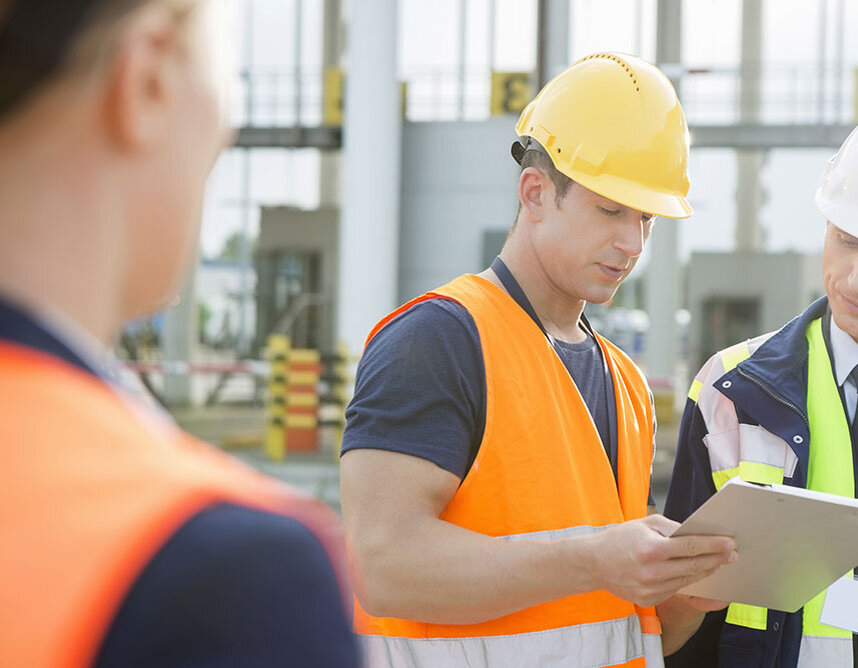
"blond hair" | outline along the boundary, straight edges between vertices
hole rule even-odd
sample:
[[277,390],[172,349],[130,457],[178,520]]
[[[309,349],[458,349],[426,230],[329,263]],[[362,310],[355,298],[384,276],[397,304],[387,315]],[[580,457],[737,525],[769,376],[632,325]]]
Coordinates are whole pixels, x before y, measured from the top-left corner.
[[[108,3],[88,21],[88,24],[76,39],[67,59],[68,65],[75,68],[89,68],[106,60],[112,51],[123,24],[135,10],[149,4],[156,4],[169,10],[176,18],[177,22],[182,22],[205,0],[115,0]],[[0,0],[0,2],[7,2],[10,0]]]
[[[34,6],[26,4],[34,0],[0,0],[0,29],[10,40],[0,52],[3,56],[0,66],[0,80],[4,81],[0,93],[0,123],[26,104],[27,100],[57,80],[69,76],[77,78],[98,78],[111,61],[119,38],[128,22],[144,7],[156,5],[167,10],[176,22],[178,33],[186,33],[190,45],[192,32],[183,30],[195,8],[209,0],[93,0],[70,8],[70,12],[62,13],[64,0],[42,1]],[[28,40],[37,41],[38,47],[35,57],[28,56]],[[51,6],[57,10],[60,17],[41,19],[43,9],[49,17]],[[20,10],[21,25],[5,25],[17,20],[19,15],[15,10]],[[179,34],[177,38],[184,41],[185,35]],[[39,26],[44,19],[44,27]]]

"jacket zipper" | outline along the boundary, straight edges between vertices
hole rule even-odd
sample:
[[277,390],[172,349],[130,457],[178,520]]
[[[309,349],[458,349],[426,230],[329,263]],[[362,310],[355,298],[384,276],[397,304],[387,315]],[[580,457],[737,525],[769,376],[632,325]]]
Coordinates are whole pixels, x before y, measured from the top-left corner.
[[809,432],[810,428],[809,424],[809,420],[799,407],[781,397],[772,390],[764,383],[742,369],[741,366],[737,366],[736,369],[739,375],[756,385],[761,389],[769,396],[776,401],[790,408],[801,417]]

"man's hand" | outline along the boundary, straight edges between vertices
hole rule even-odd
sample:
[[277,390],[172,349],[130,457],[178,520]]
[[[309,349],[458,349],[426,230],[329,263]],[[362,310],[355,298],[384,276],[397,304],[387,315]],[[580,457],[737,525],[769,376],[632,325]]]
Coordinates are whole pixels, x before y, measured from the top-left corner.
[[657,611],[662,627],[662,636],[663,654],[667,656],[679,650],[700,627],[706,613],[722,609],[728,606],[727,602],[699,597],[677,594],[657,606]]
[[676,593],[675,598],[682,600],[689,609],[697,612],[708,613],[726,608],[729,604],[729,602],[694,596],[690,596]]
[[[660,515],[651,515],[645,518],[616,525],[595,536],[594,562],[591,566],[599,587],[621,598],[646,607],[663,602],[682,588],[714,573],[724,564],[733,562],[738,558],[735,542],[732,538],[717,536],[686,536],[675,538],[668,538],[679,524]],[[696,599],[702,607],[720,602],[703,603],[709,599]]]

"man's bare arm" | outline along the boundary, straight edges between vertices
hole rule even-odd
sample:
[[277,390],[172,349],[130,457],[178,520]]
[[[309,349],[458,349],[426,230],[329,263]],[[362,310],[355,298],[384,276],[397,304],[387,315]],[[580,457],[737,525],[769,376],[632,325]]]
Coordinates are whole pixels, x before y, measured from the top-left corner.
[[677,524],[659,515],[624,523],[598,533],[552,541],[503,541],[458,527],[438,518],[459,487],[459,478],[428,461],[405,454],[370,449],[347,451],[341,462],[341,497],[344,521],[355,571],[354,581],[359,600],[369,614],[437,623],[460,624],[487,621],[548,600],[604,589],[624,599],[648,606],[664,601],[678,589],[709,574],[728,561],[735,547],[731,539],[716,537],[664,538]]

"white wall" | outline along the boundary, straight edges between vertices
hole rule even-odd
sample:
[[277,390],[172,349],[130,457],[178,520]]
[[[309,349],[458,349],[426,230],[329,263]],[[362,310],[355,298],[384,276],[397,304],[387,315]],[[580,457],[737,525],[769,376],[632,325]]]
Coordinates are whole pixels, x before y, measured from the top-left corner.
[[[704,360],[701,346],[704,336],[704,305],[707,299],[714,297],[737,298],[758,298],[760,305],[758,330],[748,335],[754,336],[778,329],[801,312],[816,298],[824,294],[821,267],[821,255],[790,252],[772,253],[733,252],[729,253],[694,253],[691,258],[688,289],[688,305],[692,314],[691,335],[691,361],[693,374]],[[740,341],[727,341],[730,346]]]
[[509,149],[516,136],[514,130],[515,117],[495,117],[481,122],[404,123],[402,142],[402,178],[399,301],[404,301],[443,284],[461,273],[482,271],[483,230],[505,230],[511,226],[516,214],[518,166],[511,157]]

